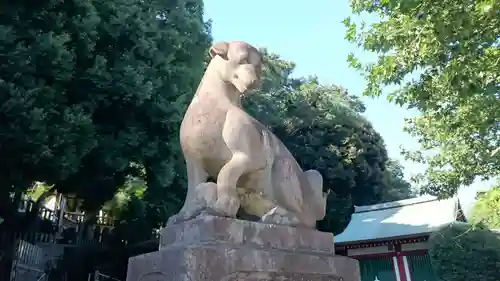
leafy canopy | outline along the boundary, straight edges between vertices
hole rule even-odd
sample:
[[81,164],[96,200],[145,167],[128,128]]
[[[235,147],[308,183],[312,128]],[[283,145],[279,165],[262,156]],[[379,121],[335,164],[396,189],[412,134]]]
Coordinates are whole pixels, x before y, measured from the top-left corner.
[[429,253],[434,271],[439,280],[446,281],[467,281],[474,280],[495,281],[500,280],[500,273],[498,269],[500,265],[500,233],[496,233],[486,229],[476,228],[468,224],[453,224],[442,229],[432,235],[429,241],[430,247]]
[[416,191],[414,190],[409,182],[405,180],[404,176],[403,167],[398,161],[393,159],[389,159],[386,163],[386,168],[383,180],[385,188],[383,190],[382,200],[380,201],[387,202],[394,201],[411,198],[416,195]]
[[[495,0],[402,1],[398,0],[352,0],[350,4],[354,14],[369,13],[378,15],[381,21],[370,26],[357,25],[348,17],[344,22],[347,28],[346,38],[364,49],[378,54],[378,60],[373,63],[359,61],[352,53],[348,58],[351,66],[361,71],[366,76],[367,86],[363,94],[380,97],[383,87],[397,84],[399,88],[388,96],[391,101],[420,111],[421,115],[408,120],[406,131],[417,138],[423,149],[430,153],[405,152],[409,159],[429,164],[424,176],[418,178],[422,186],[422,191],[445,197],[454,195],[461,185],[470,185],[477,176],[484,179],[498,176],[500,172],[500,156],[493,153],[500,145],[500,52],[498,36],[500,32],[500,2]],[[413,79],[406,81],[411,74]]]
[[2,187],[0,197],[6,199],[9,192],[26,190],[35,181],[45,182],[63,193],[72,193],[85,200],[86,209],[94,210],[113,197],[117,189],[124,185],[128,176],[139,176],[144,169],[148,188],[145,197],[158,198],[170,186],[182,189],[178,181],[184,174],[177,136],[177,131],[190,95],[194,91],[203,71],[203,59],[210,40],[209,31],[202,17],[203,1],[146,1],[132,0],[104,1],[86,0],[50,1],[42,0],[32,4],[24,1],[9,2],[0,27],[0,120],[0,178]]
[[495,187],[480,197],[473,207],[471,219],[472,223],[486,226],[492,229],[500,229],[500,187]]

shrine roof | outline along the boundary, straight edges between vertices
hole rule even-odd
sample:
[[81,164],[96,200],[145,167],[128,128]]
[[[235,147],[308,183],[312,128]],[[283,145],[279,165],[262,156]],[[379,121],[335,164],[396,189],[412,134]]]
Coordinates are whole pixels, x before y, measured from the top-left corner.
[[363,242],[407,238],[429,234],[445,226],[457,221],[465,221],[459,202],[458,198],[454,198],[439,200],[435,197],[431,196],[423,196],[421,197],[372,205],[360,206],[356,206],[350,222],[344,231],[335,237],[335,243],[340,244],[351,244]]

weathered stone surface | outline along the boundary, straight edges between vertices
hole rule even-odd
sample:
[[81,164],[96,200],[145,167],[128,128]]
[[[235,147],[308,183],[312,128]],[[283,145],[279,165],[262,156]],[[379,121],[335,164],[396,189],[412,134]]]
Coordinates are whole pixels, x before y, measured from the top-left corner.
[[298,252],[308,252],[330,254],[334,254],[333,234],[321,232],[311,229],[285,226],[246,221],[220,217],[208,216],[204,216],[181,224],[169,226],[163,229],[161,233],[160,246],[160,250],[174,245],[179,246],[218,244],[222,243],[237,246],[244,246],[259,249],[274,249]]
[[208,216],[177,225],[167,227],[163,231],[159,251],[131,258],[129,262],[127,281],[233,281],[246,280],[251,281],[264,280],[295,281],[360,281],[358,262],[347,257],[335,256],[333,252],[333,235],[307,229],[273,225]]
[[359,272],[357,261],[345,257],[304,254],[297,254],[278,251],[260,250],[220,246],[184,247],[176,247],[132,258],[130,262],[127,281],[173,281],[202,280],[207,281],[218,280],[288,280],[292,281],[299,280],[322,280],[326,279],[333,280],[359,281]]

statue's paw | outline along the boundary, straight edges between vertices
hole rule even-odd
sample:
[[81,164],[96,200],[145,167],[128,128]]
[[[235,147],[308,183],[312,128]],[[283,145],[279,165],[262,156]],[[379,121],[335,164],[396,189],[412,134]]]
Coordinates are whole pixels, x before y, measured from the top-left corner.
[[168,225],[172,225],[177,224],[194,219],[199,216],[202,215],[203,211],[207,208],[205,204],[191,204],[187,207],[183,208],[179,213],[172,216],[168,219],[167,224]]
[[293,214],[283,208],[277,206],[272,209],[261,218],[261,221],[265,223],[283,225],[287,225],[296,226],[301,224],[299,219]]
[[265,223],[274,224],[279,224],[278,221],[279,221],[279,217],[274,216],[276,215],[269,214],[265,214],[265,215],[261,217],[261,221]]
[[217,200],[213,206],[212,208],[214,213],[221,216],[232,217],[236,217],[236,215],[240,206],[240,201],[237,195],[232,195],[226,194],[222,193],[224,194],[218,194],[218,196]]
[[212,182],[204,182],[195,187],[195,199],[198,203],[199,204],[203,204],[206,206],[211,202],[213,202],[217,200],[217,184]]
[[261,221],[266,223],[275,224],[280,224],[281,218],[283,216],[284,212],[282,212],[283,209],[279,207],[273,207],[272,209],[268,211],[265,215],[262,216]]

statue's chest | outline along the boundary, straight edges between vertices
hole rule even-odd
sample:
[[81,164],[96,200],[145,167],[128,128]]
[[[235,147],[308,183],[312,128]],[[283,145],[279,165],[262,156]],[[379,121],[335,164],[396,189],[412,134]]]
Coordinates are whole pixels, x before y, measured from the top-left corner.
[[181,138],[184,142],[188,143],[197,150],[201,149],[203,147],[209,147],[212,149],[217,146],[219,142],[222,142],[222,132],[226,117],[227,107],[223,107],[223,104],[214,99],[203,99],[203,102],[195,100],[193,100],[187,110],[181,125]]
[[199,106],[194,106],[188,109],[188,110],[183,121],[184,125],[187,125],[197,131],[211,133],[221,132],[225,121],[227,109],[226,111],[215,104],[211,107]]
[[180,137],[184,153],[192,154],[206,162],[206,168],[210,175],[216,176],[221,167],[224,165],[231,155],[222,137],[222,132],[226,116],[225,112],[218,110],[210,110],[202,107],[200,108],[191,108],[187,111],[181,126]]

